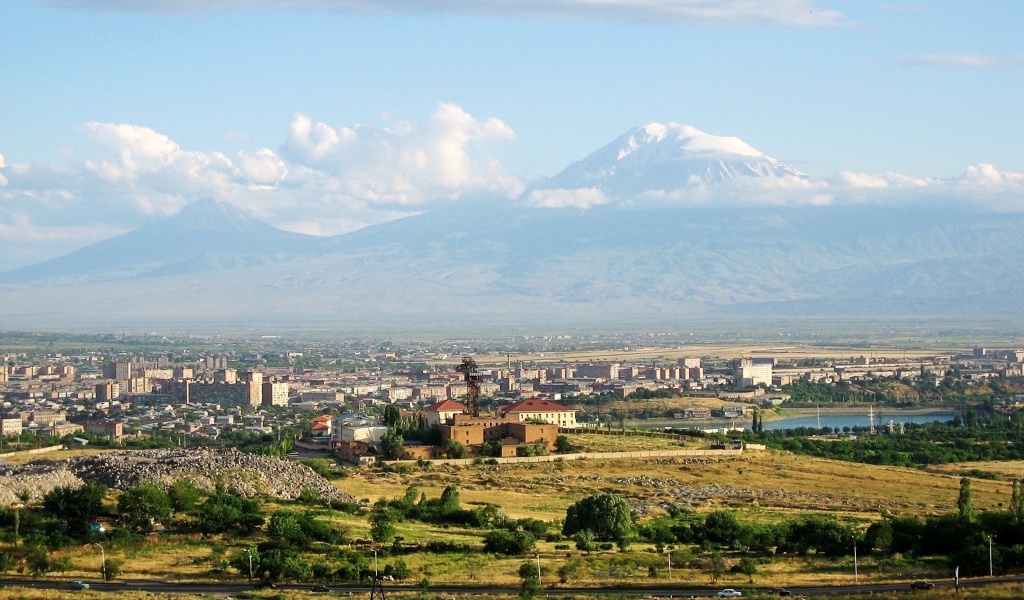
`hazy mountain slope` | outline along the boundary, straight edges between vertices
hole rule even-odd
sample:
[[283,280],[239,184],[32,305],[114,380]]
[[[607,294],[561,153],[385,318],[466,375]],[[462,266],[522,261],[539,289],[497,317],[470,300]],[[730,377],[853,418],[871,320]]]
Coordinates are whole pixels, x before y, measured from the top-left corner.
[[[424,326],[482,322],[498,328],[520,324],[662,323],[693,318],[791,316],[1019,316],[1024,290],[1018,257],[1024,252],[1024,215],[872,204],[767,208],[737,207],[644,207],[642,202],[577,209],[530,208],[511,201],[465,202],[332,238],[317,238],[278,230],[222,202],[206,201],[190,205],[179,215],[36,266],[0,275],[0,327],[153,324],[210,325],[303,324],[309,326]],[[695,181],[710,188],[731,177],[806,177],[736,139],[709,136],[686,126],[653,124],[630,132],[542,185],[557,187],[594,186],[611,195],[626,195]]]
[[67,278],[80,281],[191,273],[261,265],[316,251],[326,241],[321,238],[284,231],[268,225],[227,202],[207,198],[190,203],[175,216],[150,223],[130,232],[94,244],[59,258],[0,274],[0,283],[22,283],[42,280]]

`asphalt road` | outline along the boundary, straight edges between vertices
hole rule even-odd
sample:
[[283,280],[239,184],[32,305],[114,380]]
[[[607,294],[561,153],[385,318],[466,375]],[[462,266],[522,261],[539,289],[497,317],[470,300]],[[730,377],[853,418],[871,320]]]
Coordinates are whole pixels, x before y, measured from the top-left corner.
[[[175,583],[138,580],[111,583],[89,582],[92,590],[114,592],[128,590],[158,593],[237,594],[255,588],[251,583]],[[620,595],[674,597],[714,597],[721,588],[644,587],[628,588],[590,588],[558,587],[544,590],[545,595]],[[909,583],[879,584],[817,587],[799,587],[789,588],[795,596],[819,596],[841,594],[867,594],[881,592],[910,591]],[[499,595],[514,595],[519,591],[510,587],[460,586],[430,586],[429,591],[448,594],[467,593]],[[68,580],[40,579],[5,579],[0,579],[0,587],[14,586],[41,589],[67,589]],[[1024,577],[997,577],[961,580],[961,587],[982,587],[988,585],[1018,582],[1024,582]],[[370,593],[370,586],[331,586],[338,592]],[[309,590],[312,584],[304,585],[281,584],[277,590]],[[933,580],[936,588],[953,588],[954,584],[952,580]],[[414,590],[419,588],[408,586],[385,586],[386,590]],[[771,588],[761,588],[765,593]]]

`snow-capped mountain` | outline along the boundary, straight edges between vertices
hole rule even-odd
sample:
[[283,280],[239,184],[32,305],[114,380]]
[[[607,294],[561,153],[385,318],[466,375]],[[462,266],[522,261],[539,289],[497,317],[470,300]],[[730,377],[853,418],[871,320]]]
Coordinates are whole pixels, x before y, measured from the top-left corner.
[[[1024,253],[1024,213],[991,213],[966,205],[952,211],[865,203],[843,205],[731,207],[713,201],[701,206],[610,202],[590,207],[533,208],[496,197],[469,200],[328,239],[282,231],[222,201],[198,200],[176,215],[50,261],[0,274],[0,327],[60,327],[176,324],[244,327],[268,323],[311,326],[412,327],[482,324],[507,332],[509,327],[528,324],[594,325],[668,323],[703,318],[922,316],[1019,317],[1024,288],[1017,257]],[[736,178],[807,177],[736,139],[712,136],[671,123],[635,129],[547,182],[551,188],[596,187],[609,196],[697,185],[717,199]]]
[[539,185],[534,189],[562,189],[597,188],[609,195],[624,197],[655,190],[670,190],[702,184],[718,184],[740,177],[790,177],[807,178],[804,174],[759,151],[737,138],[710,135],[688,125],[652,123],[632,129],[612,142]]

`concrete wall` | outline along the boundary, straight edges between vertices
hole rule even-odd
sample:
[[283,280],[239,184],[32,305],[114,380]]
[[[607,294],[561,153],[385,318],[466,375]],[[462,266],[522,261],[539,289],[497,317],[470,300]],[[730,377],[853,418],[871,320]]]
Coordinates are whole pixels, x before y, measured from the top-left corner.
[[31,455],[45,453],[60,450],[64,448],[63,444],[53,446],[12,452],[0,454],[0,458],[12,457],[22,455]]
[[[743,455],[743,450],[664,450],[660,451],[610,452],[558,454],[529,457],[483,458],[486,462],[492,460],[499,464],[528,463],[535,463],[591,459],[599,460],[604,459],[658,458],[669,457],[738,457]],[[473,465],[477,459],[435,459],[431,460],[432,464],[445,465]],[[397,461],[381,461],[387,464],[412,463],[416,461],[404,460]]]

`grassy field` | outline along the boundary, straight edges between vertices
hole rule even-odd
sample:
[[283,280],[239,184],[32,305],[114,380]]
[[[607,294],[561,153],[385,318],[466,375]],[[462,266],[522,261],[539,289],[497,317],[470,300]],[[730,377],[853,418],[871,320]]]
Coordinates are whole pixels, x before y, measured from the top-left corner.
[[[733,494],[700,502],[701,506],[771,509],[838,511],[851,514],[877,515],[879,509],[920,514],[932,514],[954,510],[958,491],[958,475],[819,459],[769,451],[749,451],[740,459],[714,460],[706,464],[680,458],[635,460],[592,460],[513,465],[452,467],[436,466],[402,475],[361,470],[336,485],[371,502],[383,497],[398,497],[413,483],[435,496],[448,484],[460,485],[463,501],[494,503],[511,515],[550,519],[561,518],[567,506],[584,495],[609,489],[629,498],[635,504],[650,506],[679,499],[680,488],[728,488]],[[1011,484],[1006,481],[976,480],[974,484],[975,502],[980,509],[993,508],[1009,499]],[[624,438],[588,435],[573,437],[574,443],[588,449],[608,449]],[[673,441],[651,438],[625,438],[638,449],[672,448]]]
[[[611,491],[627,499],[643,518],[664,513],[670,504],[701,512],[722,508],[736,509],[745,522],[775,522],[803,515],[830,515],[864,529],[884,511],[902,514],[936,514],[955,510],[960,472],[974,468],[1007,474],[1024,473],[1020,463],[977,463],[945,466],[935,472],[824,460],[771,451],[747,451],[742,458],[681,458],[571,461],[527,464],[450,466],[430,465],[403,473],[385,473],[372,469],[355,469],[334,484],[368,502],[401,496],[413,484],[430,498],[437,498],[448,484],[459,487],[463,507],[494,504],[511,517],[560,522],[570,504],[592,493]],[[541,541],[537,544],[547,584],[556,584],[559,566],[578,564],[567,584],[586,586],[617,584],[711,584],[700,552],[685,545],[672,550],[672,576],[667,573],[667,557],[649,544],[634,543],[627,551],[611,550],[585,555],[565,542]],[[240,572],[211,573],[212,559],[263,539],[262,532],[246,539],[192,536],[152,536],[138,546],[106,549],[108,559],[123,560],[122,577],[177,581],[220,579],[243,580]],[[476,552],[444,554],[411,553],[401,556],[412,572],[409,584],[425,578],[436,584],[471,584],[477,582],[516,585],[518,567],[531,557],[501,558]],[[760,564],[753,583],[760,587],[851,583],[853,579],[852,559],[809,556],[780,556]],[[945,567],[936,562],[861,555],[860,578],[862,582],[946,577]],[[404,544],[441,540],[481,548],[485,530],[403,521],[396,525]],[[678,448],[676,441],[656,438],[578,435],[571,442],[588,450]],[[975,479],[972,485],[977,510],[992,510],[1009,501],[1011,481]],[[368,548],[369,525],[365,516],[322,510],[322,514],[347,532],[346,538],[357,547]],[[62,551],[72,557],[72,568],[64,577],[96,579],[101,559],[96,548],[87,545]],[[746,575],[726,574],[716,586],[748,587]],[[266,505],[267,514],[278,508],[305,510],[302,506],[283,502]],[[31,595],[27,598],[50,598],[63,596]],[[382,558],[382,567],[394,558]]]

